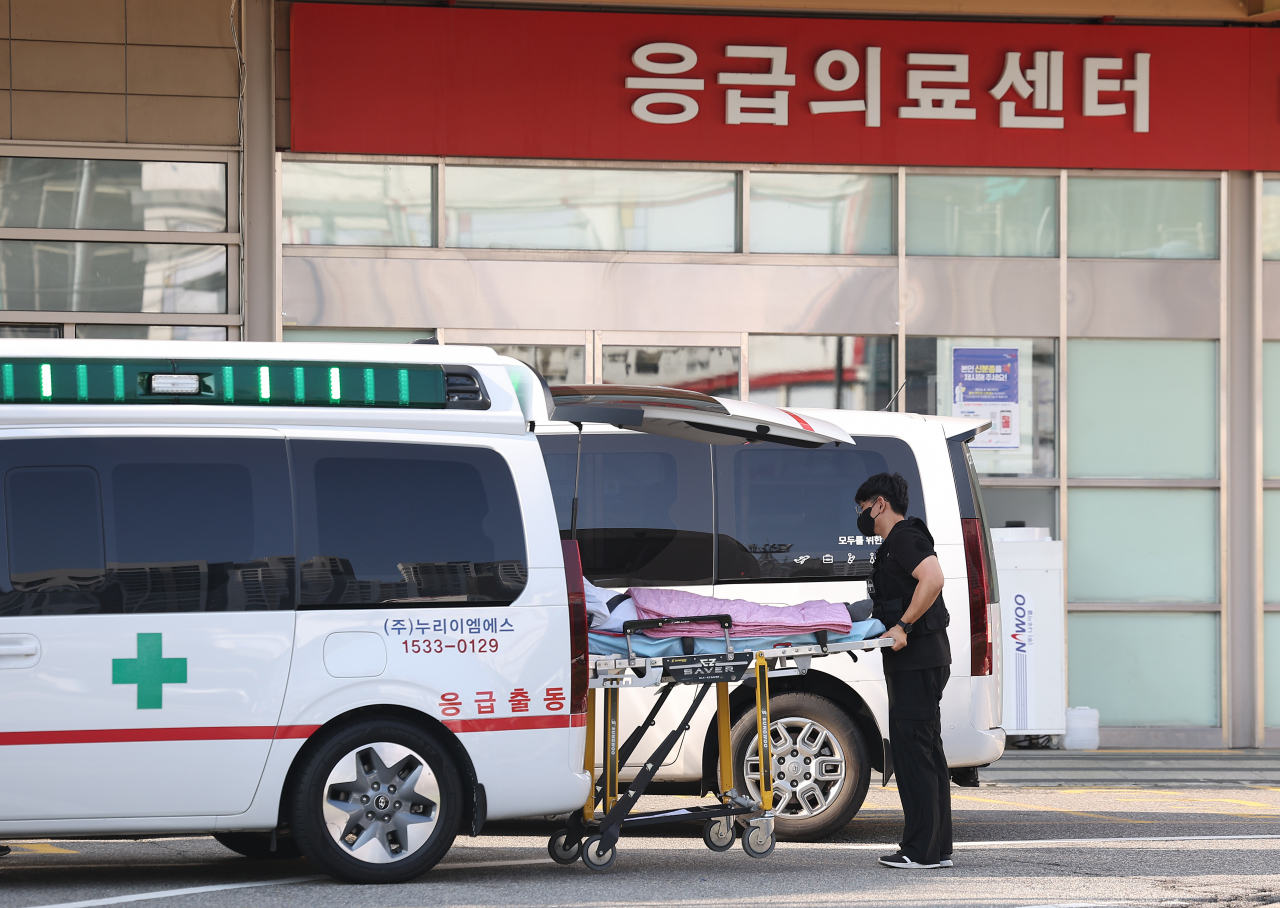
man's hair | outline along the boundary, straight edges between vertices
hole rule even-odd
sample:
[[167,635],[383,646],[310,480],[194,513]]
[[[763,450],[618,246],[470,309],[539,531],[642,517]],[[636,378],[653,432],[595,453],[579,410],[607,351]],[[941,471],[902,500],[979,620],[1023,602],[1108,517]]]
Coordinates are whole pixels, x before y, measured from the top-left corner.
[[881,472],[870,477],[858,488],[854,500],[860,504],[882,496],[894,512],[905,516],[909,501],[907,481],[897,472],[892,474]]

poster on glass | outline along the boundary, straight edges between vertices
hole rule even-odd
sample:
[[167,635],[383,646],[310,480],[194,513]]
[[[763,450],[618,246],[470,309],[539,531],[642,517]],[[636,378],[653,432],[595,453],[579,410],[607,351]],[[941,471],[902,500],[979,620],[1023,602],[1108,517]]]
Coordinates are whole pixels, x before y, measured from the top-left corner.
[[1019,352],[1015,347],[955,347],[952,351],[952,415],[990,420],[991,428],[979,435],[969,444],[972,449],[1010,450],[1019,448],[1021,443],[1018,370]]

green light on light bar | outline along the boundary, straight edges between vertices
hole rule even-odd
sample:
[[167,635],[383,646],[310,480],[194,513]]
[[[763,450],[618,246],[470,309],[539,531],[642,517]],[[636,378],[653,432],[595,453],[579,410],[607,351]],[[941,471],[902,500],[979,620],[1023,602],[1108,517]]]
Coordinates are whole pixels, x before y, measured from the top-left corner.
[[0,394],[4,403],[225,405],[324,406],[374,408],[442,408],[446,405],[445,377],[442,365],[415,364],[276,361],[225,361],[154,359],[84,359],[18,359],[0,360]]

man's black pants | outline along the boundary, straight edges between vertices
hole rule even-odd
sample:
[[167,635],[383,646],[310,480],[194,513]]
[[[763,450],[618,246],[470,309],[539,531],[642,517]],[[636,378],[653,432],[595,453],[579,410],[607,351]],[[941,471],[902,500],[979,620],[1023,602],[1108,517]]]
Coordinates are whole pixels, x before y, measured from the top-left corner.
[[940,856],[952,854],[952,837],[949,774],[941,737],[940,699],[950,674],[949,666],[886,672],[888,695],[891,756],[905,818],[904,834],[900,845],[902,852],[918,863],[937,864]]

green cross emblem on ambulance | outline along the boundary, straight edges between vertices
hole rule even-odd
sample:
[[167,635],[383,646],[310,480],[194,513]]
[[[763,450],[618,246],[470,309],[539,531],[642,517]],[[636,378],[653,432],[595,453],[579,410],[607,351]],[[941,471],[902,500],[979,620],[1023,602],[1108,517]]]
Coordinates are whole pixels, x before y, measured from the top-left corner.
[[137,633],[137,657],[132,659],[112,659],[112,684],[137,684],[137,709],[162,709],[163,684],[187,684],[187,658],[162,658],[162,633]]

